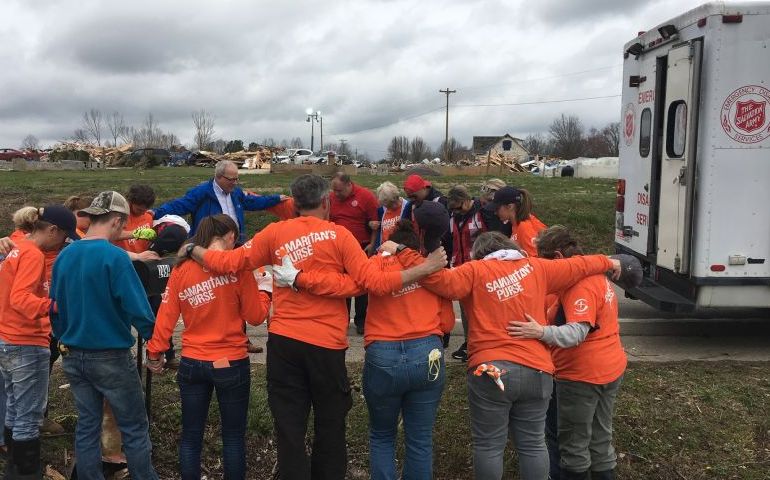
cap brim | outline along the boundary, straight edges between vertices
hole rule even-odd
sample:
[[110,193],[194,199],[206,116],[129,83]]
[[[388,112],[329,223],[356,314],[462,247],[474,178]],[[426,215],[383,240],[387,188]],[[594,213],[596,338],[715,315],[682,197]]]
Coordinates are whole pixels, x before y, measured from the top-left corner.
[[74,241],[80,240],[81,239],[80,235],[77,234],[76,231],[65,231],[65,234],[66,232],[68,238]]
[[79,216],[94,215],[98,216],[99,215],[103,215],[110,212],[109,210],[103,208],[97,207],[88,207],[78,211],[77,215]]

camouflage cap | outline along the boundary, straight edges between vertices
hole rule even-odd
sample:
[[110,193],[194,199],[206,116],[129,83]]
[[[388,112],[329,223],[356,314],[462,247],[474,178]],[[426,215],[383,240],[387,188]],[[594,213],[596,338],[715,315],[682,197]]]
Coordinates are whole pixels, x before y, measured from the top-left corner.
[[100,193],[95,197],[90,206],[77,212],[79,216],[90,215],[103,215],[112,212],[116,212],[128,215],[130,214],[129,204],[125,198],[119,193],[115,191],[105,191]]

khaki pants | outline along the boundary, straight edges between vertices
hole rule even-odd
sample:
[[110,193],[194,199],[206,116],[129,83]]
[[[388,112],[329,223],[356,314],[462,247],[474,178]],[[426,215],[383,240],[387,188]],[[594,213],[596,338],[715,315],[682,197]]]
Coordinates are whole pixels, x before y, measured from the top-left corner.
[[590,470],[595,471],[602,471],[614,469],[616,465],[616,456],[612,443],[612,419],[615,400],[622,381],[622,376],[611,383],[600,385],[556,379],[556,386],[558,405],[558,438],[562,469],[578,472]]

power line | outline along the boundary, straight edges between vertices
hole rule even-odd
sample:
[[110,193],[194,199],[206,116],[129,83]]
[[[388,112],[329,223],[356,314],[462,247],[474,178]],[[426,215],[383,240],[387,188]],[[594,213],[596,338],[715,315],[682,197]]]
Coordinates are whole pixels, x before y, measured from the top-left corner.
[[532,105],[543,104],[561,103],[570,102],[591,100],[615,98],[621,97],[620,93],[615,95],[589,97],[553,100],[546,100],[526,102],[495,104],[459,104],[454,106],[459,107],[489,107],[512,106]]

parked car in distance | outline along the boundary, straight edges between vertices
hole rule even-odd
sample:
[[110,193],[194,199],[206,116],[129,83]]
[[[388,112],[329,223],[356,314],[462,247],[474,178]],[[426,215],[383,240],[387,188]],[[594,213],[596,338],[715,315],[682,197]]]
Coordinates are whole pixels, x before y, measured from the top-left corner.
[[308,149],[302,149],[304,148],[297,149],[291,148],[293,149],[289,149],[284,153],[275,157],[275,163],[288,164],[300,164],[304,163],[312,157],[314,156],[313,152]]
[[164,166],[168,165],[171,159],[171,155],[168,150],[159,148],[145,148],[133,150],[129,155],[129,157],[126,163],[131,166],[138,165],[144,158],[148,159],[151,165],[160,165]]
[[4,160],[8,161],[17,158],[21,158],[27,160],[39,160],[39,155],[37,152],[27,151],[21,151],[16,149],[8,148],[0,148],[0,160]]

